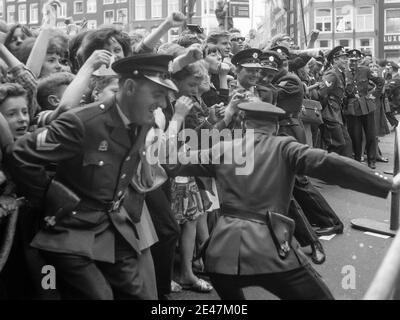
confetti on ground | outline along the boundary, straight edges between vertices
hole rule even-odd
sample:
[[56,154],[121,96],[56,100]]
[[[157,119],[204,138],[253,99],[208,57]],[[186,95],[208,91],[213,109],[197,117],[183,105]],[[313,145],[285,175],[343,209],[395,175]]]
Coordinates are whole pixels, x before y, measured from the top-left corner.
[[358,246],[360,246],[360,248],[364,248],[364,244],[362,243]]
[[368,235],[384,239],[388,239],[391,237],[389,236],[383,235],[375,233],[369,232],[365,232],[366,235]]
[[318,239],[326,241],[331,241],[336,235],[335,233],[334,235],[326,236],[322,236]]

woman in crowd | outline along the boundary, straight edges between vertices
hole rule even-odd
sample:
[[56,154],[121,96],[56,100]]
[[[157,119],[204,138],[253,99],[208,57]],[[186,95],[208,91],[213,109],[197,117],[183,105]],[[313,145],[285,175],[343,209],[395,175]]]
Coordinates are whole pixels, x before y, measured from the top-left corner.
[[15,24],[17,25],[12,26],[9,31],[5,39],[4,44],[10,51],[13,55],[17,55],[20,48],[25,39],[33,37],[33,34],[28,27],[20,24]]

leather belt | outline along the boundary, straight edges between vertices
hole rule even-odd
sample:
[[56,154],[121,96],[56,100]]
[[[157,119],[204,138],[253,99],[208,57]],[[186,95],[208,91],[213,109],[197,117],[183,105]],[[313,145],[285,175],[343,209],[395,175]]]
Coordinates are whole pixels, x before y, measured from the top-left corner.
[[285,126],[289,126],[300,125],[300,122],[298,118],[290,117],[291,118],[286,118],[279,121],[279,125],[283,127]]
[[87,199],[83,199],[79,205],[78,207],[80,207],[83,209],[87,209],[104,212],[111,213],[118,211],[122,207],[125,196],[125,194],[122,195],[122,196],[113,201],[109,202],[100,202]]
[[242,220],[253,221],[266,225],[267,221],[266,222],[267,217],[265,214],[254,212],[247,210],[246,211],[231,207],[230,206],[222,205],[221,210],[221,215],[227,217],[240,219]]

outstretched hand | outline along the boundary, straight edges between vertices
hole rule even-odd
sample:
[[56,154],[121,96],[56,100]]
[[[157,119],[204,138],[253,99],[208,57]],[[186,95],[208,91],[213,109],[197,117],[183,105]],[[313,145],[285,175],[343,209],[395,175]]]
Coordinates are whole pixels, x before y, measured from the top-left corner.
[[43,16],[43,26],[50,27],[56,27],[57,19],[57,9],[62,7],[58,0],[49,0],[48,2],[44,4],[42,12]]
[[167,23],[169,28],[173,28],[182,26],[186,20],[187,19],[185,15],[183,13],[179,12],[175,12],[173,13],[167,17],[166,22]]

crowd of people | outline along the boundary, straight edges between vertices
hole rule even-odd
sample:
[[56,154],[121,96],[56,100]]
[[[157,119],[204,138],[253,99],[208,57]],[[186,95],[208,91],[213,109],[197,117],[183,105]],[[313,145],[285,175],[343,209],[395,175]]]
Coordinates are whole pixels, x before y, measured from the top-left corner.
[[[343,233],[343,223],[308,177],[316,177],[336,185],[381,197],[400,186],[399,178],[390,179],[375,172],[377,162],[389,162],[379,150],[379,139],[398,126],[396,114],[400,106],[400,73],[396,62],[375,59],[371,53],[337,47],[327,51],[313,47],[319,33],[314,33],[307,50],[300,50],[288,35],[278,35],[264,48],[252,48],[238,29],[203,34],[201,28],[186,28],[175,41],[163,43],[162,39],[170,29],[185,26],[186,16],[175,12],[148,35],[126,33],[113,26],[104,26],[96,30],[79,29],[68,34],[56,28],[56,10],[48,4],[42,28],[37,32],[22,25],[0,25],[4,36],[0,47],[0,142],[1,146],[0,247],[0,299],[167,299],[171,293],[186,290],[208,293],[215,289],[222,299],[244,299],[242,287],[260,285],[283,299],[333,299],[332,294],[312,267],[306,255],[316,264],[323,264],[326,257],[319,236]],[[175,143],[174,137],[190,128],[195,132],[252,129],[256,134],[250,146],[255,154],[253,173],[243,176],[234,174],[235,165],[171,165],[167,163],[148,164],[147,156],[157,140],[196,157],[200,143]],[[43,266],[55,266],[57,287],[51,291],[43,287]],[[220,148],[221,141],[212,141],[204,151]],[[249,137],[238,140],[248,148]]]

